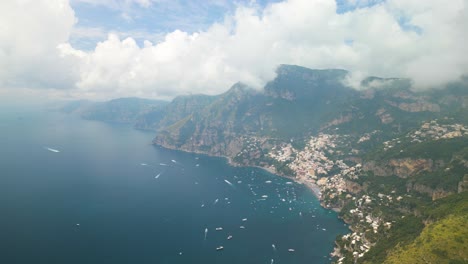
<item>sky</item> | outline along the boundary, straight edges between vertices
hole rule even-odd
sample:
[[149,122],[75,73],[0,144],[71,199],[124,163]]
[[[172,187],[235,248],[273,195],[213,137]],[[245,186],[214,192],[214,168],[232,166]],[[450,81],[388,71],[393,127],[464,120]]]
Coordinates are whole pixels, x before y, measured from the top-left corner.
[[468,72],[468,0],[236,0],[33,0],[2,0],[0,4],[0,98],[19,97],[105,100],[122,97],[137,97],[169,99],[181,94],[218,94],[227,90],[230,86],[239,81],[259,90],[275,76],[275,68],[281,64],[295,64],[315,69],[338,68],[351,71],[345,83],[359,90],[359,82],[367,76],[411,78],[415,89],[437,88],[466,76]]

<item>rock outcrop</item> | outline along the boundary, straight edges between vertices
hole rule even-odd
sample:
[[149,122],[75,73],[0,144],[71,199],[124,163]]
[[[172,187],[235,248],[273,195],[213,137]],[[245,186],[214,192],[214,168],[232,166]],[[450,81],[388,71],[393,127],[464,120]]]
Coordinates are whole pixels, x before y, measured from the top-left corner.
[[420,173],[424,171],[427,172],[432,172],[436,167],[434,161],[430,159],[417,159],[406,158],[402,159],[391,159],[387,161],[379,161],[381,162],[372,161],[366,162],[363,166],[363,170],[367,171],[371,171],[377,176],[390,176],[394,175],[403,178],[407,178]]

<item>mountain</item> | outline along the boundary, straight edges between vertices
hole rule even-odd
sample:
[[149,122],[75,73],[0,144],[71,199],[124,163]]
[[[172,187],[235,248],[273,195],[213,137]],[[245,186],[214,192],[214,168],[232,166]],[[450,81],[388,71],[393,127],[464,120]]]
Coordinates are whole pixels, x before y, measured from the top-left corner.
[[[104,120],[133,120],[136,127],[155,131],[154,143],[162,147],[229,158],[232,164],[246,166],[259,166],[312,187],[317,193],[324,207],[338,211],[341,218],[350,226],[351,232],[337,239],[334,254],[336,263],[396,263],[400,258],[416,264],[423,255],[435,263],[462,263],[468,259],[465,249],[468,242],[458,234],[468,218],[465,200],[468,187],[468,79],[430,90],[416,91],[409,79],[369,77],[362,81],[360,91],[346,85],[347,71],[338,69],[314,70],[292,65],[280,65],[277,70],[276,78],[267,83],[263,90],[256,90],[237,82],[225,93],[213,96],[203,95],[180,96],[169,102],[146,107],[138,104],[137,110],[124,108],[133,105],[105,104],[92,117]],[[434,236],[441,237],[440,244]],[[445,241],[455,240],[454,245]]]
[[158,100],[153,100],[137,98],[120,98],[105,102],[76,101],[68,103],[62,107],[62,111],[78,113],[82,117],[86,119],[117,123],[128,123],[133,124],[144,114],[161,111],[169,102]]

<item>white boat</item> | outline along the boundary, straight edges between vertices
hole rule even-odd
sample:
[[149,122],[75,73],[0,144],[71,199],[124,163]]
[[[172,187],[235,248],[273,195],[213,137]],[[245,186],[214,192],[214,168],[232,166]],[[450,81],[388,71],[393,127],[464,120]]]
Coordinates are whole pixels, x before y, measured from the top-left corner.
[[229,240],[232,239],[232,235],[230,235],[226,238]]
[[224,180],[227,184],[233,187],[233,185],[230,181],[226,180]]
[[158,179],[160,177],[161,173],[160,173],[156,175],[155,178]]
[[47,147],[46,148],[47,150],[55,153],[59,153],[60,151],[59,150]]
[[218,251],[222,250],[225,248],[222,246],[220,246],[215,249]]
[[295,249],[288,249],[288,252],[295,252]]
[[264,182],[268,184],[272,183],[273,182],[269,180],[267,181]]
[[268,195],[263,195],[260,197],[264,198],[268,198]]
[[247,221],[247,218],[243,218],[242,220],[243,222]]
[[176,160],[171,160],[171,162],[176,163]]
[[147,166],[149,164],[144,163],[140,163],[141,166]]
[[286,184],[290,185],[294,184],[291,182],[286,182]]
[[223,230],[223,228],[222,227],[218,227],[214,230],[219,231]]
[[245,226],[240,226],[241,229],[245,229]]

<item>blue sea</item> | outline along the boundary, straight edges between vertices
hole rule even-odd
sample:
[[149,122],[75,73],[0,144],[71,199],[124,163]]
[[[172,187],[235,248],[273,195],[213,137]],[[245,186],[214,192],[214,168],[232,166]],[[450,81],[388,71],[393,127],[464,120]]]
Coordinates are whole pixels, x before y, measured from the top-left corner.
[[[336,236],[348,232],[347,228],[334,212],[321,208],[318,201],[306,187],[256,168],[230,167],[224,159],[164,149],[151,144],[154,133],[138,131],[128,126],[83,120],[73,115],[42,110],[1,106],[0,111],[0,263],[62,263],[66,264],[171,263],[267,263],[330,263],[329,254],[332,250]],[[221,245],[225,249],[216,251]]]

